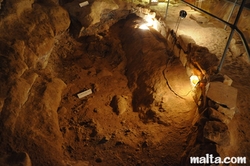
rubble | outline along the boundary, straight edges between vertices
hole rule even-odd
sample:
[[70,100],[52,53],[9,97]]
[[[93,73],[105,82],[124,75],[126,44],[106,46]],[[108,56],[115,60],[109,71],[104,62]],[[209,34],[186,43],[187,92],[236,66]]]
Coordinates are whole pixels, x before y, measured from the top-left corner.
[[224,77],[223,83],[224,83],[229,86],[231,86],[233,82],[233,80],[229,77],[226,75],[222,76]]
[[190,18],[194,20],[198,23],[203,24],[207,23],[209,20],[209,19],[204,16],[203,16],[200,14],[192,14],[191,13]]
[[235,112],[236,107],[235,109],[235,107],[230,109],[228,108],[222,107],[224,106],[219,106],[219,108],[217,110],[221,113],[227,117],[231,119],[233,119]]
[[121,115],[122,114],[128,110],[129,110],[129,105],[127,99],[128,99],[127,96],[121,95],[115,95],[112,100],[110,104],[113,107],[114,113],[115,111],[117,115]]
[[213,142],[214,142],[219,145],[224,146],[228,146],[230,143],[230,136],[227,125],[224,124],[224,123],[216,121],[207,121],[204,127],[203,132],[205,138]]

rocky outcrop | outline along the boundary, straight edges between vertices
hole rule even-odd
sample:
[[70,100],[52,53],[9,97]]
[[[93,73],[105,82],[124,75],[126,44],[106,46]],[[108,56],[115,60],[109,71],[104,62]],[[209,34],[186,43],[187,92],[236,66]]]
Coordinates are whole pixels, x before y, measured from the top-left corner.
[[4,165],[11,165],[14,157],[20,159],[14,164],[21,165],[63,165],[61,148],[62,138],[58,123],[57,111],[61,98],[62,91],[66,86],[64,82],[51,74],[44,74],[57,37],[68,29],[70,22],[67,11],[62,8],[55,3],[49,1],[45,3],[41,2],[12,0],[5,3],[3,8],[0,26],[0,47],[1,51],[0,56],[1,61],[0,80],[0,90],[1,94],[0,99],[0,138],[1,142],[0,159]]
[[104,1],[98,0],[94,0],[96,1],[86,1],[86,5],[81,7],[79,1],[74,1],[67,3],[62,4],[64,7],[69,13],[72,21],[71,26],[71,30],[75,37],[79,37],[83,36],[94,35],[108,30],[111,25],[124,18],[130,13],[131,8],[132,7],[121,1],[116,1],[110,0]]
[[111,108],[112,106],[114,111],[117,115],[120,115],[127,111],[128,110],[129,110],[128,98],[129,97],[121,95],[118,95],[114,96],[112,100],[110,106],[111,104]]

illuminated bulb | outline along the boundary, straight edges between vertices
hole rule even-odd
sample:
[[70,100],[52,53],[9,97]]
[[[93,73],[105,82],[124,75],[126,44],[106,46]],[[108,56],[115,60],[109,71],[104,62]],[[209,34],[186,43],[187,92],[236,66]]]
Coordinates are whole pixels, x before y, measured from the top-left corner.
[[147,15],[144,19],[145,19],[146,23],[140,25],[139,28],[139,29],[148,30],[149,30],[149,27],[154,28],[156,31],[158,29],[157,22],[152,18],[155,17],[151,15]]
[[139,26],[139,29],[148,30],[150,29],[148,28],[147,24],[143,24]]
[[154,21],[148,14],[145,19],[147,22],[147,24],[148,26],[152,26],[154,23]]
[[191,85],[194,87],[199,83],[199,79],[198,76],[194,75],[193,74],[190,78]]

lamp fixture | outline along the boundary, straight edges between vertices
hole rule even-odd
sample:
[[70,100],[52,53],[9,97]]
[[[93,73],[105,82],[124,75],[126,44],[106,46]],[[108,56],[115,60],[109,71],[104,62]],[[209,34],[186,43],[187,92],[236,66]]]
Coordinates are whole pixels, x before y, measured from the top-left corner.
[[187,12],[185,10],[181,10],[179,13],[179,17],[182,19],[186,17],[187,16]]
[[178,20],[177,18],[176,29],[176,34],[178,29],[178,28],[181,20],[185,18],[186,18],[187,14],[188,13],[184,10],[180,10]]

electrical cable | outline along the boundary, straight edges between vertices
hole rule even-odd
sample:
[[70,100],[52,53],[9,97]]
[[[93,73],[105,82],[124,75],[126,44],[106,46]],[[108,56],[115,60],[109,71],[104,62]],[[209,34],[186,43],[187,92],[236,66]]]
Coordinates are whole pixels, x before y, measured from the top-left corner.
[[174,91],[172,87],[170,85],[165,73],[165,71],[167,68],[169,63],[172,58],[169,58],[167,61],[167,63],[165,69],[162,71],[164,79],[165,79],[167,85],[171,92],[172,92],[178,97],[184,100],[186,99],[184,97],[188,96],[193,90],[191,89],[188,93],[184,95],[180,95]]

